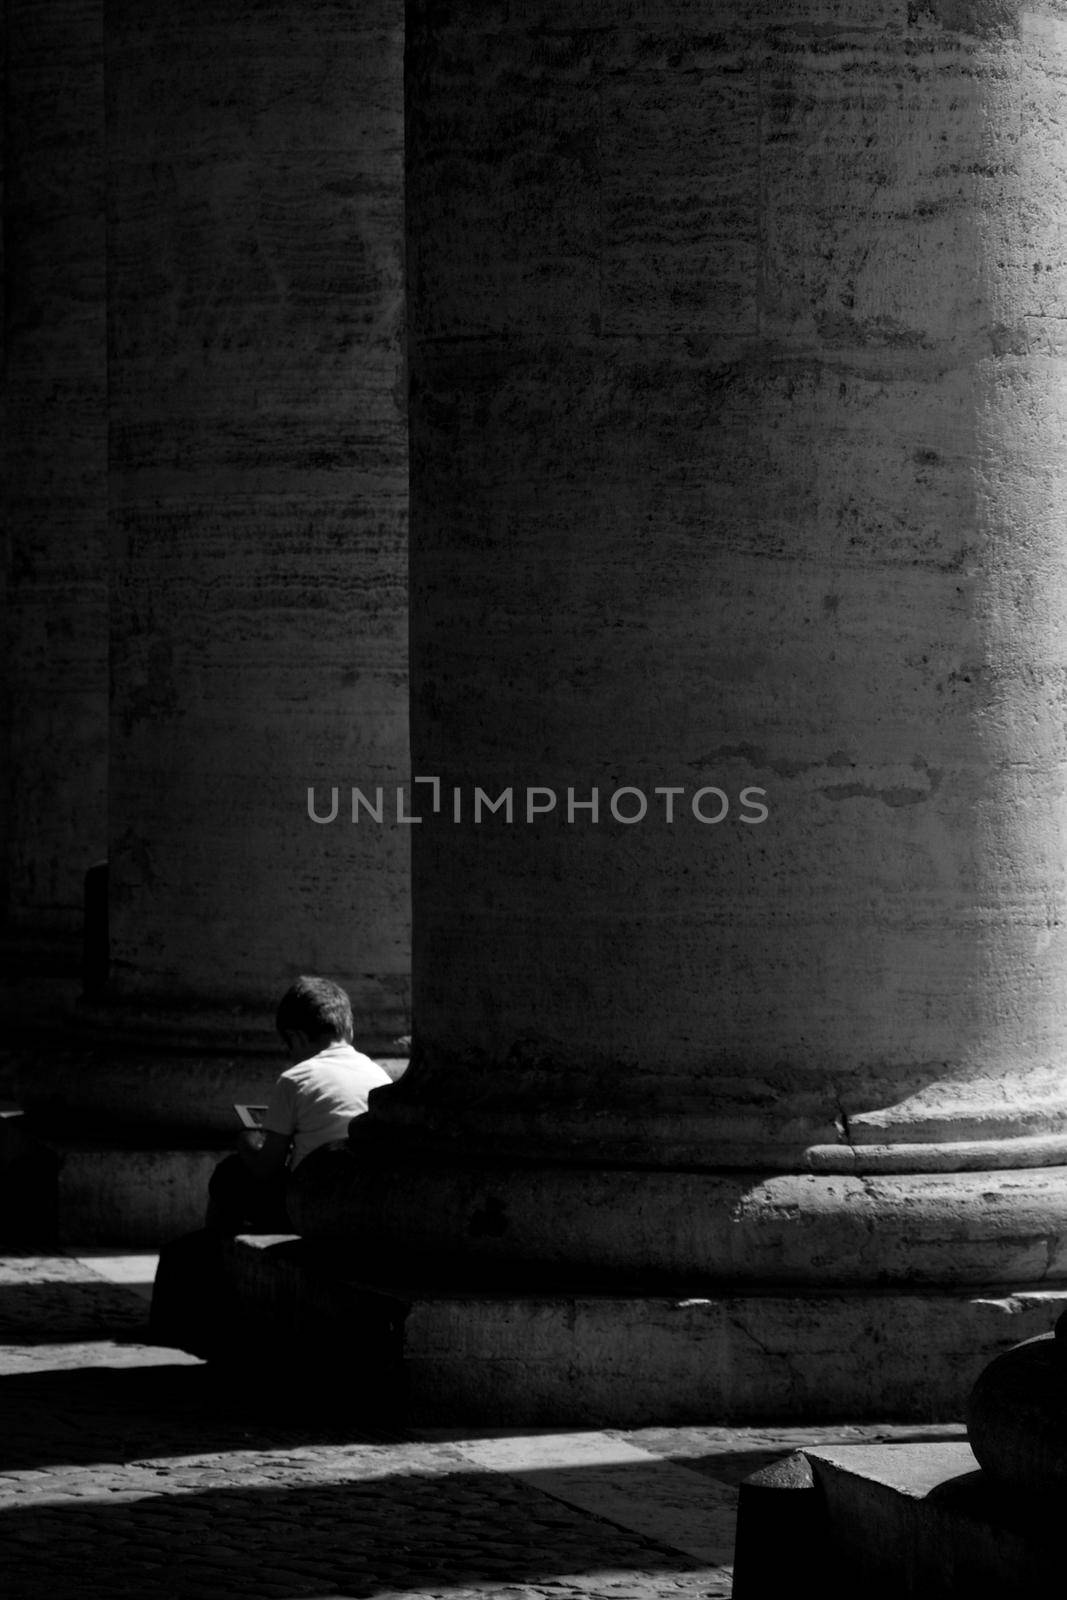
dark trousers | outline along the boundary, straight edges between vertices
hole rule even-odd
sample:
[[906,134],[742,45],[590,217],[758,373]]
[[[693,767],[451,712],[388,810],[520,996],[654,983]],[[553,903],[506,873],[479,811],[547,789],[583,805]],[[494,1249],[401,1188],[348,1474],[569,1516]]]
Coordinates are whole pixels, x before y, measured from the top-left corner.
[[154,1343],[187,1350],[206,1359],[229,1359],[239,1354],[244,1346],[243,1325],[237,1301],[224,1269],[225,1237],[245,1232],[291,1233],[292,1229],[285,1209],[286,1170],[266,1179],[255,1176],[234,1153],[219,1164],[210,1178],[207,1226],[199,1232],[171,1241],[161,1250],[149,1320]]
[[182,1349],[207,1360],[229,1352],[237,1343],[235,1332],[235,1302],[223,1270],[222,1254],[225,1242],[222,1233],[204,1230],[172,1240],[161,1249],[153,1290],[149,1322],[151,1341],[164,1347]]
[[286,1169],[269,1177],[259,1177],[245,1165],[236,1153],[224,1159],[215,1169],[209,1182],[209,1205],[207,1225],[211,1230],[230,1235],[247,1232],[287,1233],[293,1231],[285,1205],[288,1174]]

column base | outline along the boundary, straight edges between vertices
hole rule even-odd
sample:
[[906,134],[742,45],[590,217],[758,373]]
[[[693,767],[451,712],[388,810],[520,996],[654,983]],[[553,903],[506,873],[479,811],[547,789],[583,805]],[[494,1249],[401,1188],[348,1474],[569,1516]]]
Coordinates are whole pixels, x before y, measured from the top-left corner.
[[678,1171],[433,1161],[420,1154],[404,1162],[375,1154],[372,1143],[361,1141],[308,1170],[293,1199],[294,1222],[302,1234],[346,1241],[357,1259],[372,1251],[444,1263],[453,1275],[491,1284],[510,1272],[531,1280],[568,1274],[602,1287],[717,1286],[793,1287],[816,1292],[831,1288],[1032,1289],[1067,1284],[1067,1174],[1062,1167],[986,1172],[897,1174],[874,1177],[796,1173]]
[[693,1424],[852,1420],[946,1421],[959,1418],[970,1386],[989,1357],[1031,1331],[1046,1331],[1067,1302],[1067,1289],[1002,1296],[879,1292],[797,1293],[626,1294],[544,1287],[532,1292],[413,1280],[401,1271],[366,1273],[343,1248],[306,1240],[247,1237],[229,1245],[227,1270],[243,1311],[249,1359],[303,1342],[319,1366],[335,1352],[332,1394],[357,1411],[363,1386],[350,1361],[353,1346],[379,1345],[386,1369],[397,1375],[397,1423],[508,1426]]
[[[882,1110],[845,1112],[845,1086],[782,1077],[772,1099],[764,1093],[696,1095],[683,1081],[662,1076],[654,1087],[619,1084],[619,1070],[584,1067],[580,1095],[561,1094],[559,1077],[524,1066],[521,1086],[506,1062],[497,1071],[451,1077],[421,1050],[401,1086],[376,1096],[372,1115],[360,1129],[360,1141],[404,1151],[417,1148],[438,1161],[464,1162],[470,1158],[664,1169],[737,1169],[867,1176],[894,1174],[1008,1170],[1042,1166],[1067,1166],[1067,1100],[1059,1073],[1013,1078],[1009,1097],[1003,1082],[933,1083]],[[851,1097],[860,1106],[894,1095],[893,1084],[855,1074]]]

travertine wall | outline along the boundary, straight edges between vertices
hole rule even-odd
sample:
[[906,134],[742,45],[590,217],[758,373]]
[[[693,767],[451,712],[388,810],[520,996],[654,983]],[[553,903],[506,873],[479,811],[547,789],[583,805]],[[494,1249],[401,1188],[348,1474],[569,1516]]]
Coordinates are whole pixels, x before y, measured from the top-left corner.
[[[418,1057],[392,1112],[490,1146],[654,1161],[783,1166],[870,1146],[907,1171],[909,1149],[974,1140],[973,1164],[1013,1165],[1025,1136],[1051,1136],[1040,1159],[1062,1159],[1067,996],[1065,905],[1067,382],[1061,313],[1067,296],[1067,23],[1056,6],[831,0],[414,5],[409,166],[412,347],[414,768],[464,792],[548,786],[560,799],[550,816],[454,823],[450,805],[415,832]],[[606,802],[621,785],[640,788],[651,803],[643,822],[616,821]],[[698,822],[687,802],[705,784],[730,797],[722,823]],[[601,820],[565,820],[566,789],[601,792]],[[764,789],[767,821],[743,822],[740,793]],[[671,825],[656,786],[685,789]]]
[[298,970],[325,970],[351,988],[363,1036],[395,1033],[408,1022],[408,829],[316,825],[307,818],[307,787],[406,779],[406,444],[402,374],[402,8],[398,3],[217,5],[195,10],[154,0],[108,5],[110,390],[112,531],[111,914],[115,997],[139,1004],[266,1008]]
[[[97,0],[5,0],[6,69],[4,126],[5,296],[4,537],[1,785],[4,913],[19,946],[38,937],[76,933],[81,919],[84,872],[106,853],[107,629],[107,508],[104,115],[101,3]],[[37,946],[32,975],[42,963]]]

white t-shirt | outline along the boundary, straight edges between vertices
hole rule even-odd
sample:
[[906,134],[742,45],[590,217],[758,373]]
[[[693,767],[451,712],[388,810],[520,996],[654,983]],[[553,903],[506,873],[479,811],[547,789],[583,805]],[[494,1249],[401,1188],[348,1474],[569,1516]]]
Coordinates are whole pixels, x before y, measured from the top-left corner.
[[283,1072],[274,1084],[263,1125],[265,1130],[293,1138],[288,1167],[292,1170],[314,1149],[347,1136],[349,1121],[367,1110],[370,1089],[389,1084],[392,1080],[376,1063],[343,1041],[335,1041],[317,1054]]

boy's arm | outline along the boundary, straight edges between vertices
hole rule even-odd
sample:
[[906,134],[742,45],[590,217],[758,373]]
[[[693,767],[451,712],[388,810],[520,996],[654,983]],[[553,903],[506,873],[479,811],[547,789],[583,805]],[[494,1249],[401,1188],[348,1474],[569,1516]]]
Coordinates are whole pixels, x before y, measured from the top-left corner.
[[270,1131],[258,1132],[243,1129],[238,1141],[238,1155],[247,1168],[259,1177],[270,1177],[284,1169],[291,1141],[291,1136]]
[[264,1118],[264,1127],[260,1130],[243,1132],[238,1141],[238,1155],[247,1168],[258,1177],[270,1178],[284,1169],[295,1131],[295,1121],[292,1084],[281,1074],[274,1084]]

